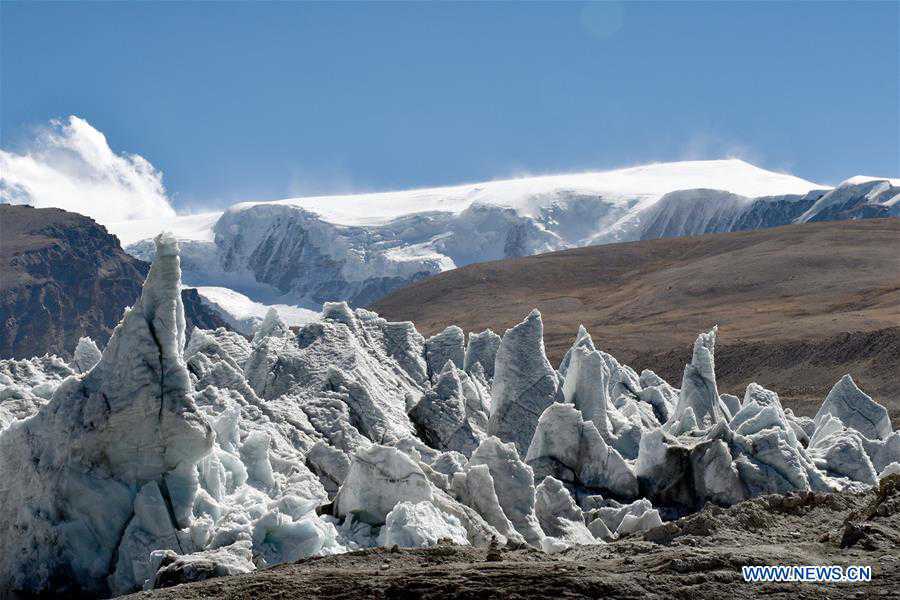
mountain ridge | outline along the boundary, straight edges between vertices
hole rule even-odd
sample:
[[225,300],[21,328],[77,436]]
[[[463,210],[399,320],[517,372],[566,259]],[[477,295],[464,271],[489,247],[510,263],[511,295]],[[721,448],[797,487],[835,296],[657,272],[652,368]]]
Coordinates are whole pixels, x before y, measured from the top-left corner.
[[[605,243],[764,228],[804,221],[900,216],[900,189],[888,179],[851,178],[835,188],[760,169],[741,160],[731,160],[661,163],[611,171],[519,178],[437,188],[239,203],[222,212],[193,215],[153,224],[130,224],[119,232],[127,242],[160,227],[172,230],[181,242],[186,283],[201,287],[228,287],[259,303],[297,306],[317,311],[325,301],[346,300],[357,306],[369,304],[398,288],[418,280],[468,264]],[[153,245],[146,240],[127,245],[127,250],[145,261],[152,260]]]

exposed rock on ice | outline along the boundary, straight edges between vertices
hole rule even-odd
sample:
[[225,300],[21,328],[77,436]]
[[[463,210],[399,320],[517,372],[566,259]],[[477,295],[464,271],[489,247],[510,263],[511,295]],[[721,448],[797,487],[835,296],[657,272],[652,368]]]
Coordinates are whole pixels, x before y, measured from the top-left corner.
[[504,333],[496,358],[494,378],[491,391],[492,410],[488,428],[489,434],[514,443],[520,455],[524,455],[527,451],[539,417],[545,408],[562,397],[557,374],[546,358],[543,341],[543,326],[540,313],[535,308],[524,321]]

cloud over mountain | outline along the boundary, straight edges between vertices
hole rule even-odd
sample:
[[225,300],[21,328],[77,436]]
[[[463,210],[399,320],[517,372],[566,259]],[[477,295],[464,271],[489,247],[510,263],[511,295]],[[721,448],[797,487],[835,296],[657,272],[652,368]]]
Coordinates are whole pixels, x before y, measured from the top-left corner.
[[64,120],[54,120],[44,127],[22,154],[0,149],[0,202],[32,205],[36,207],[56,207],[90,216],[103,224],[134,219],[175,216],[162,181],[162,173],[141,155],[113,152],[104,134],[83,119],[73,115]]

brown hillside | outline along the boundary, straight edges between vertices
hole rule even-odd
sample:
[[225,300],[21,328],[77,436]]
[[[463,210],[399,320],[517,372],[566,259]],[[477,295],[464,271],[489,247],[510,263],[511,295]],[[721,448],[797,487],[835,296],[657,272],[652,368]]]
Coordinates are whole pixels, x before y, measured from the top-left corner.
[[370,307],[389,320],[411,320],[427,336],[454,322],[470,332],[491,328],[500,333],[521,320],[535,306],[543,313],[548,357],[556,364],[572,342],[580,322],[588,328],[596,344],[639,370],[650,367],[677,386],[696,334],[718,323],[721,328],[715,361],[721,390],[741,395],[746,384],[754,380],[779,392],[788,405],[805,414],[812,414],[834,382],[849,371],[864,390],[889,407],[895,423],[900,422],[900,218],[795,225],[758,231],[654,240],[583,248],[523,258],[477,264],[450,271],[396,291]]

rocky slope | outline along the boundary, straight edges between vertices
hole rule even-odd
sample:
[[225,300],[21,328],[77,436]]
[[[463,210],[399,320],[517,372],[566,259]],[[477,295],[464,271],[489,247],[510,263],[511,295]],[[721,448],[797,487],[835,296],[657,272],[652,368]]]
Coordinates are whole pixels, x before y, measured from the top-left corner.
[[427,336],[439,332],[451,321],[472,332],[489,328],[501,333],[534,306],[544,315],[546,349],[551,362],[558,365],[580,323],[595,333],[608,351],[639,368],[652,368],[667,380],[676,380],[690,355],[689,346],[697,330],[713,322],[721,325],[716,367],[722,390],[738,392],[752,381],[773,382],[786,404],[803,414],[812,414],[828,390],[827,382],[849,372],[888,406],[896,423],[900,418],[900,284],[900,219],[884,219],[796,225],[754,232],[721,234],[600,246],[468,266],[410,285],[372,305],[373,309],[391,319],[412,319]]
[[[139,296],[149,265],[123,252],[117,239],[90,218],[53,208],[41,209],[1,204],[0,209],[0,356],[21,358],[48,353],[69,356],[82,336],[88,336],[105,345],[126,307],[132,305]],[[221,319],[202,305],[195,291],[185,289],[185,304],[189,323],[212,329],[225,324]]]
[[606,243],[765,228],[799,222],[900,216],[900,184],[888,179],[853,178],[833,189],[788,175],[766,171],[737,159],[656,164],[613,171],[525,178],[433,189],[239,203],[223,213],[178,217],[161,224],[157,222],[109,225],[125,240],[127,250],[142,259],[152,260],[153,244],[148,240],[163,227],[174,231],[181,243],[186,281],[192,286],[226,286],[266,304],[290,304],[318,310],[325,301],[345,300],[356,307],[370,304],[393,290],[435,274],[474,263]]

